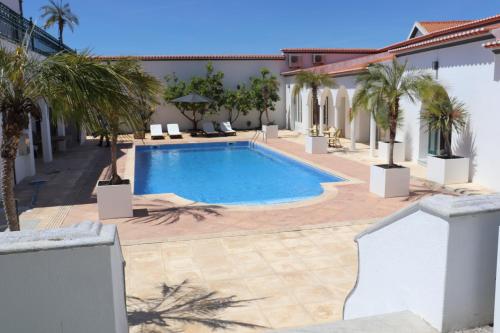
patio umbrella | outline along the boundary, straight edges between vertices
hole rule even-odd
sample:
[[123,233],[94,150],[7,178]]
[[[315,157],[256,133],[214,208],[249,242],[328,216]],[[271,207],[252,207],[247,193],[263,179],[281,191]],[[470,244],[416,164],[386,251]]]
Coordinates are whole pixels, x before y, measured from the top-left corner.
[[211,99],[200,95],[196,93],[190,93],[188,95],[174,99],[170,102],[179,103],[187,103],[194,104],[211,103],[212,101]]

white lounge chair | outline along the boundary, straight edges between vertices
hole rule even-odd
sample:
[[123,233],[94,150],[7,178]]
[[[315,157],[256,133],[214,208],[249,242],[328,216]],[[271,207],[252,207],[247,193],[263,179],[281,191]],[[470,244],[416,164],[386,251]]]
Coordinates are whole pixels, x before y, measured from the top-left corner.
[[180,132],[178,124],[167,124],[167,132],[170,138],[182,138],[182,133]]
[[151,124],[150,127],[151,139],[164,139],[164,135],[162,131],[162,127],[161,124]]
[[218,136],[219,134],[219,132],[215,131],[214,126],[212,122],[204,122],[202,126],[202,130],[206,136]]
[[232,135],[236,135],[236,131],[233,130],[230,122],[221,122],[220,124],[220,128],[223,133],[227,136]]

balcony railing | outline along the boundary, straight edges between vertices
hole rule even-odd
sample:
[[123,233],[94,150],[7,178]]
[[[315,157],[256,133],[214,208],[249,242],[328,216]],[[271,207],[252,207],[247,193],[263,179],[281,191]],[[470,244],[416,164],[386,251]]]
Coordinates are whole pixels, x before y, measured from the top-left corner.
[[39,27],[33,24],[32,21],[23,18],[17,13],[4,4],[0,2],[0,38],[4,38],[15,43],[21,42],[27,33],[31,32],[30,41],[30,48],[35,52],[45,55],[53,54],[63,50],[72,51],[68,46],[58,43],[60,41]]

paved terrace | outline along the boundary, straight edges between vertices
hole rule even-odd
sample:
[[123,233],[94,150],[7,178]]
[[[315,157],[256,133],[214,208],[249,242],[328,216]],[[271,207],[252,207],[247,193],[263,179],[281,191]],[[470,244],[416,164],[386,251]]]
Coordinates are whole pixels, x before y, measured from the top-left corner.
[[[354,283],[357,269],[357,255],[353,237],[375,220],[388,215],[424,196],[439,192],[456,193],[480,191],[471,186],[446,189],[419,179],[412,179],[411,194],[408,198],[380,199],[368,192],[369,164],[373,162],[364,145],[355,153],[341,150],[325,155],[310,155],[305,153],[301,137],[283,130],[281,139],[268,140],[267,146],[356,181],[330,188],[319,198],[299,203],[272,206],[246,207],[229,207],[188,203],[171,196],[134,197],[135,218],[102,221],[117,224],[126,262],[126,281],[132,332],[172,332],[175,328],[187,332],[208,332],[213,327],[228,327],[231,332],[261,331],[269,329],[319,323],[341,319],[342,302]],[[22,211],[21,220],[24,227],[51,228],[68,225],[84,220],[98,220],[94,188],[97,179],[106,177],[110,151],[106,148],[98,148],[93,141],[57,156],[53,163],[38,165],[39,174],[34,179],[48,181],[39,187],[35,200],[36,187],[25,181],[16,190]],[[133,145],[124,139],[120,149],[119,168],[121,173],[133,178]],[[183,140],[155,140],[153,144],[250,139],[254,132],[240,132],[236,138],[192,138],[185,135]],[[206,299],[212,299],[217,306],[210,306]],[[184,300],[190,300],[189,305],[178,306]],[[135,144],[147,144],[152,142],[146,139]],[[164,288],[163,284],[179,288]]]

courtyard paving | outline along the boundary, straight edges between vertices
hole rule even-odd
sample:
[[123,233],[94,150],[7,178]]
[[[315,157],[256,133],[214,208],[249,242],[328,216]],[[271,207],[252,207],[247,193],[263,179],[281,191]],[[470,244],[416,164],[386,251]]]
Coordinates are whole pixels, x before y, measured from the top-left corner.
[[[370,158],[359,152],[334,151],[326,155],[306,155],[300,137],[284,131],[281,138],[267,141],[266,146],[354,181],[333,187],[322,196],[305,202],[272,206],[233,207],[185,202],[171,196],[135,196],[134,201],[134,218],[101,221],[117,225],[126,263],[126,284],[132,332],[207,332],[214,328],[226,328],[232,332],[262,331],[272,328],[291,327],[341,319],[343,301],[355,282],[357,267],[357,257],[354,236],[374,222],[428,195],[439,193],[461,194],[481,192],[471,187],[444,188],[417,178],[412,178],[410,196],[406,198],[381,199],[369,193],[368,188]],[[47,164],[39,163],[36,176],[23,182],[16,189],[23,227],[40,228],[56,228],[87,220],[98,220],[94,187],[97,180],[108,177],[109,149],[97,147],[91,142],[57,156],[54,162]],[[133,179],[133,145],[125,137],[120,147],[119,173]],[[181,140],[136,141],[135,144],[160,144],[208,141],[203,138],[193,138],[186,136]],[[251,139],[255,132],[240,132],[236,138],[214,138],[209,141]],[[37,188],[31,183],[33,179],[46,181]],[[351,153],[365,156],[357,161]]]

